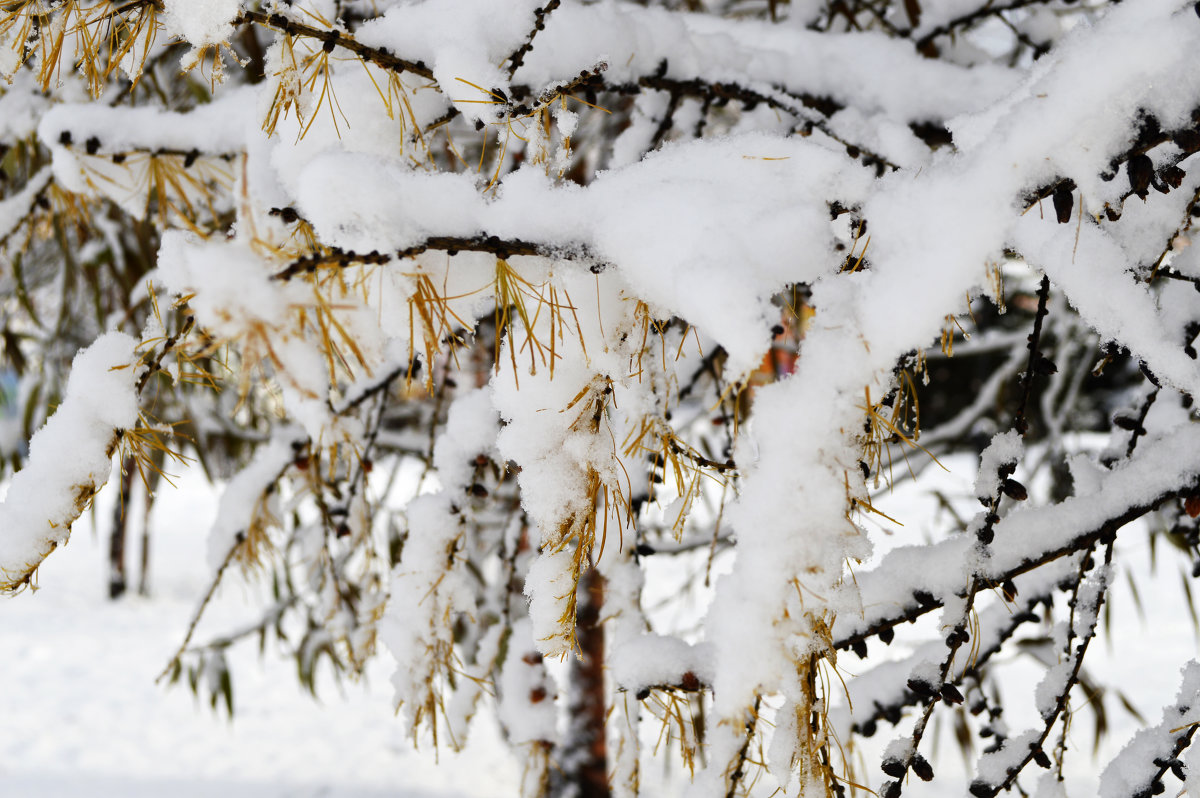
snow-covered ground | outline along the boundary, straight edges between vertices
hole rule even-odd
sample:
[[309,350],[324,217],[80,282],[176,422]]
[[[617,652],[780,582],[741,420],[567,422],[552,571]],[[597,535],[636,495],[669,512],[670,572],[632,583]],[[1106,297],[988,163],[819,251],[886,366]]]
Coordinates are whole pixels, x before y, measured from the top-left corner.
[[[180,641],[206,583],[205,536],[215,512],[214,494],[194,475],[185,475],[178,490],[163,485],[153,518],[152,597],[108,602],[105,570],[107,534],[95,535],[92,515],[84,515],[65,548],[53,554],[39,572],[40,589],[0,601],[0,795],[52,796],[241,797],[450,798],[515,795],[516,767],[486,721],[476,724],[477,742],[459,757],[442,750],[438,765],[431,751],[416,752],[403,739],[401,725],[392,710],[389,677],[394,664],[386,652],[374,660],[364,682],[338,684],[325,672],[315,701],[298,684],[294,662],[270,651],[260,661],[255,640],[231,651],[236,713],[232,723],[195,700],[185,684],[166,689],[154,681]],[[249,593],[235,578],[219,594],[196,639],[228,630],[255,616]],[[101,493],[98,527],[106,531],[113,485]]]

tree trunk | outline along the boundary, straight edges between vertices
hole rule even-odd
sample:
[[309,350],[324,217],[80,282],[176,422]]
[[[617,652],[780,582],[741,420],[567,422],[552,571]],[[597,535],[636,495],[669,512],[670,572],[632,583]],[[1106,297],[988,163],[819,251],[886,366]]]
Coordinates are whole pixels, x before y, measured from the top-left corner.
[[580,657],[571,659],[567,707],[568,724],[564,740],[558,747],[551,782],[550,794],[556,798],[609,798],[606,734],[606,695],[604,669],[604,631],[600,621],[604,590],[604,579],[594,567],[580,581],[577,610],[577,631]]
[[126,538],[127,527],[125,510],[130,498],[132,486],[133,472],[136,467],[132,457],[126,457],[123,463],[120,485],[120,492],[113,513],[113,521],[110,535],[109,558],[109,599],[116,599],[123,595],[127,588],[127,580],[125,562]]
[[148,579],[150,560],[150,511],[152,506],[150,496],[146,496],[143,515],[143,525],[141,538],[139,582],[138,587],[138,595],[149,596],[149,583]]

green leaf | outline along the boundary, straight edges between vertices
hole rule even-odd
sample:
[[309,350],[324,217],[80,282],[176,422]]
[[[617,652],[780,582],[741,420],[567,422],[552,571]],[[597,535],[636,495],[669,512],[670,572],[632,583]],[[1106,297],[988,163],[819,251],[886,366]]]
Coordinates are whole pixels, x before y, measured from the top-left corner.
[[219,681],[219,691],[224,699],[224,703],[231,722],[234,714],[234,708],[231,675],[228,668],[223,667],[220,674]]
[[1131,570],[1126,571],[1127,580],[1131,593],[1133,602],[1139,618],[1144,626],[1146,619],[1144,608],[1140,598],[1140,594],[1137,587],[1135,579]]
[[1189,573],[1184,569],[1181,573],[1183,589],[1186,601],[1186,607],[1193,626],[1194,634],[1200,639],[1200,617],[1198,617],[1190,584]]
[[12,259],[13,271],[16,284],[18,302],[29,316],[34,324],[39,327],[43,326],[29,296],[25,282],[22,266],[23,262],[22,253],[18,252]]
[[31,437],[34,431],[35,416],[40,406],[39,402],[42,389],[42,383],[36,382],[33,386],[25,405],[22,422],[24,437],[27,439]]

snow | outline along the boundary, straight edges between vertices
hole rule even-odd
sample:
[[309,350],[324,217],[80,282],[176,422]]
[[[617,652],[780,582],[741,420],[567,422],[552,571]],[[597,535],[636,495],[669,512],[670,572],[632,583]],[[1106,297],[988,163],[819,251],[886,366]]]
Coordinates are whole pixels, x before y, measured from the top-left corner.
[[1193,659],[1182,668],[1179,691],[1174,703],[1163,708],[1161,722],[1134,735],[1101,775],[1099,796],[1107,798],[1138,793],[1149,786],[1152,776],[1159,772],[1154,759],[1167,759],[1174,755],[1176,739],[1181,738],[1181,732],[1189,732],[1200,719],[1200,664]]
[[[1099,536],[1109,519],[1119,518],[1164,496],[1190,486],[1189,469],[1200,467],[1196,452],[1200,442],[1191,426],[1174,430],[1172,436],[1138,449],[1130,461],[1117,466],[1095,481],[1094,489],[1079,493],[1054,506],[1013,508],[995,527],[995,540],[980,575],[988,578],[1003,575],[1025,563],[1039,561],[1044,555],[1063,550],[1081,536]],[[922,590],[936,596],[951,595],[964,589],[962,574],[969,572],[965,564],[975,558],[975,542],[969,538],[957,537],[924,546],[903,546],[890,550],[876,568],[856,574],[857,595],[861,597],[864,612],[860,617],[840,616],[838,635],[850,635],[914,606],[913,591]]]
[[[166,111],[151,107],[100,107],[87,103],[61,103],[48,108],[37,123],[38,136],[51,148],[53,173],[57,183],[72,191],[109,197],[137,219],[147,216],[146,186],[154,185],[163,190],[149,163],[151,157],[165,154],[175,159],[194,180],[208,180],[213,170],[228,169],[227,159],[244,148],[252,112],[253,91],[239,88],[185,113]],[[176,192],[189,178],[181,176],[166,181]]]
[[1074,660],[1065,660],[1048,669],[1044,678],[1040,681],[1035,690],[1035,703],[1038,713],[1044,718],[1049,718],[1056,707],[1059,697],[1063,692],[1074,670]]
[[166,35],[181,37],[196,47],[202,47],[226,41],[232,33],[231,24],[240,12],[242,4],[241,0],[165,0],[163,20]]
[[1034,224],[1034,220],[1028,216],[1017,232],[1017,241],[1032,265],[1045,268],[1055,285],[1065,292],[1076,309],[1107,340],[1118,340],[1137,351],[1156,376],[1184,392],[1195,393],[1200,386],[1200,367],[1177,347],[1166,344],[1177,337],[1165,328],[1155,298],[1127,273],[1130,255],[1094,224],[1087,223],[1076,232],[1065,225]]
[[[815,193],[798,197],[797,187],[833,192],[849,204],[859,200],[871,177],[865,168],[847,164],[830,149],[802,139],[782,140],[760,134],[675,145],[633,166],[603,174],[588,188],[554,186],[536,169],[521,169],[503,181],[493,202],[484,201],[467,174],[424,174],[398,166],[381,166],[377,159],[344,153],[317,158],[300,174],[298,206],[326,242],[355,252],[403,250],[437,234],[469,238],[485,231],[498,237],[545,242],[548,251],[585,249],[600,261],[620,264],[615,273],[631,294],[642,297],[662,314],[689,318],[730,352],[729,374],[734,377],[753,367],[770,341],[769,298],[791,280],[814,280],[836,262],[827,209]],[[735,273],[726,266],[735,260],[742,265]]]
[[511,661],[507,663],[498,686],[499,700],[498,713],[510,738],[517,744],[555,740],[558,720],[553,698],[556,688],[542,663],[541,656],[533,645],[533,634],[529,621],[523,619],[513,626],[512,638],[513,646],[510,650]]
[[545,552],[530,565],[525,582],[525,591],[530,600],[529,613],[531,632],[540,652],[550,657],[567,655],[571,650],[573,626],[566,628],[565,619],[572,619],[569,608],[574,603],[575,583],[572,577],[574,557],[570,549]]
[[21,190],[0,200],[0,240],[6,240],[27,216],[36,199],[50,183],[52,178],[52,167],[43,167],[40,171],[29,179]]
[[[958,156],[938,158],[915,177],[898,174],[885,177],[863,210],[871,222],[873,267],[857,281],[817,285],[813,300],[819,311],[794,378],[760,391],[753,425],[758,451],[730,517],[740,536],[735,572],[721,581],[708,623],[709,640],[717,644],[718,668],[714,685],[716,716],[729,723],[751,700],[759,685],[780,684],[779,667],[797,652],[781,640],[748,633],[745,616],[778,619],[795,595],[786,575],[808,572],[803,585],[819,596],[835,588],[846,557],[862,558],[869,552],[844,518],[843,498],[854,464],[833,454],[850,448],[838,442],[837,431],[856,427],[848,410],[863,390],[907,350],[921,346],[936,335],[935,320],[944,318],[983,276],[962,270],[961,263],[982,264],[998,257],[1022,182],[1048,178],[1043,152],[1085,152],[1089,160],[1117,148],[1110,127],[1082,147],[1057,140],[1069,130],[1072,138],[1092,134],[1086,120],[1097,106],[1078,94],[1079,81],[1065,81],[1079,62],[1091,61],[1085,49],[1070,49],[1039,86],[1043,91],[1017,104],[977,144],[964,146]],[[896,574],[912,574],[926,591],[944,595],[963,589],[963,575],[975,570],[964,558],[940,568],[924,551],[905,561],[903,552],[893,554],[885,589],[892,607],[908,601]],[[1020,540],[1007,533],[1015,523],[996,529],[1001,551],[993,560],[998,574],[1043,546],[1055,530],[1047,523],[1023,531]],[[1103,31],[1121,31],[1123,53],[1137,52],[1151,59],[1168,58],[1149,35],[1130,46],[1122,20],[1127,8],[1106,18]],[[1086,509],[1096,510],[1119,492],[1130,503],[1153,493],[1125,468],[1125,482]],[[856,581],[864,609],[873,616],[884,602],[860,576]],[[800,448],[825,454],[807,468],[797,468],[796,451]],[[1180,29],[1164,16],[1148,26],[1169,37]],[[1098,92],[1133,83],[1138,73],[1117,75]],[[971,556],[962,541],[952,541],[960,559]],[[1082,508],[1073,502],[1061,513],[1047,512],[1062,518]],[[795,624],[798,636],[812,637],[802,624]],[[1086,165],[1097,172],[1105,165],[1093,160]],[[858,330],[858,337],[846,336],[845,329]],[[797,605],[792,617],[804,617]]]
[[[442,490],[417,497],[407,507],[408,534],[400,563],[393,570],[390,587],[390,602],[381,624],[381,635],[397,664],[391,680],[395,690],[394,704],[414,730],[422,723],[437,725],[434,718],[446,680],[453,678],[452,667],[467,668],[453,663],[454,629],[448,619],[460,613],[469,618],[478,618],[482,608],[476,605],[465,565],[470,512],[458,506],[473,484],[475,459],[490,452],[498,420],[486,390],[481,389],[458,396],[449,410],[446,434],[439,439],[433,456]],[[457,750],[466,742],[469,717],[473,715],[479,692],[467,692],[453,715],[448,716],[450,745]],[[503,629],[498,626],[484,633],[489,639],[476,658],[477,673],[468,673],[480,685],[489,678]],[[533,642],[514,629],[508,639],[509,657]],[[516,692],[527,685],[508,684],[506,689]],[[502,717],[512,718],[501,705]]]
[[[13,76],[11,84],[0,98],[0,133],[5,141],[18,140],[26,137],[36,130],[38,121],[50,105],[50,101],[37,90],[34,76],[26,72],[20,72]],[[7,74],[2,64],[0,64],[0,74]]]
[[56,547],[67,542],[73,523],[85,509],[93,494],[108,481],[112,458],[122,430],[133,428],[139,417],[135,388],[140,373],[134,353],[135,339],[120,333],[107,333],[75,357],[63,402],[42,428],[30,439],[28,464],[14,476],[7,497],[0,505],[0,525],[5,533],[0,538],[0,590],[11,591],[22,586]]
[[[39,571],[39,590],[5,602],[2,640],[21,655],[0,659],[0,684],[15,687],[0,692],[0,711],[7,718],[37,719],[36,723],[7,724],[0,734],[0,776],[9,789],[31,795],[153,798],[160,795],[286,798],[486,798],[515,791],[519,770],[485,717],[465,753],[434,752],[426,739],[418,752],[405,738],[391,706],[388,677],[395,664],[386,657],[375,659],[361,682],[338,682],[323,668],[318,671],[317,700],[298,688],[294,661],[271,645],[262,657],[253,645],[229,649],[236,708],[232,722],[192,697],[185,684],[166,689],[154,680],[182,635],[211,576],[205,562],[205,531],[213,521],[220,492],[207,485],[198,468],[175,472],[177,488],[163,487],[151,516],[151,596],[106,601],[107,524],[116,492],[107,489],[100,495],[98,511],[79,520],[70,544],[50,558]],[[244,623],[248,604],[263,601],[264,585],[234,578],[219,592],[198,632],[203,640]]]
[[989,504],[999,496],[1001,482],[1003,478],[1000,474],[1002,468],[1015,466],[1020,461],[1023,451],[1023,446],[1020,434],[1014,429],[994,436],[988,446],[980,456],[980,463],[975,488],[975,495],[981,501]]
[[655,686],[680,684],[687,681],[687,673],[698,684],[709,684],[712,677],[711,669],[712,653],[709,646],[703,644],[691,645],[681,639],[655,634],[650,634],[627,642],[614,652],[612,659],[613,677],[622,688],[635,693]]
[[351,251],[398,250],[414,246],[433,234],[470,237],[483,231],[482,219],[477,218],[485,205],[471,176],[463,174],[429,174],[396,167],[381,166],[377,158],[353,154],[331,154],[311,160],[301,173],[298,185],[299,207],[325,241]]
[[[95,154],[114,154],[136,149],[153,151],[161,149],[187,152],[195,148],[207,156],[239,152],[244,146],[249,120],[248,107],[254,95],[253,89],[241,88],[221,92],[213,100],[185,113],[165,111],[152,107],[108,107],[87,103],[67,103],[54,105],[39,118],[38,136],[53,147],[62,147],[63,134],[69,134],[73,147],[84,147],[89,139],[96,138]],[[62,149],[54,149],[55,162],[66,156]]]
[[215,572],[226,563],[232,550],[243,542],[255,518],[265,512],[269,514],[268,506],[274,502],[269,501],[276,483],[296,458],[298,450],[306,444],[306,440],[294,430],[278,430],[270,443],[257,451],[252,461],[231,480],[222,492],[216,518],[208,533],[207,560],[210,568]]
[[371,46],[383,46],[429,65],[438,84],[444,87],[452,104],[469,119],[494,120],[495,98],[486,92],[507,86],[508,81],[497,65],[520,46],[531,26],[538,0],[512,0],[501,5],[485,0],[440,0],[436,2],[405,3],[389,9],[381,17],[362,26],[356,35],[359,40]]
[[984,754],[976,765],[979,779],[991,785],[998,785],[1004,782],[1010,770],[1022,761],[1036,742],[1039,734],[1038,730],[1030,730],[1006,739],[1001,749],[995,752]]
[[609,80],[619,83],[655,72],[663,53],[670,53],[667,77],[697,77],[716,82],[745,74],[753,86],[784,83],[791,92],[831,97],[866,112],[880,110],[893,117],[916,119],[939,118],[949,110],[953,115],[981,107],[1010,89],[1011,75],[993,66],[969,70],[923,59],[908,43],[873,33],[825,35],[749,20],[732,24],[700,14],[682,15],[610,0],[592,4],[566,4],[553,14],[517,76],[535,85],[546,85],[560,75],[577,73],[603,59],[609,64]]

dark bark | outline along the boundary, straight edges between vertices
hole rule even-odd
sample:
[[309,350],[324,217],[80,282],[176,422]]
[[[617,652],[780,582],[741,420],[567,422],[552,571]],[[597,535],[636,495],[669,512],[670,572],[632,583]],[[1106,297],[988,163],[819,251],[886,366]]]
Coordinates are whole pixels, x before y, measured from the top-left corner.
[[138,594],[142,596],[149,596],[149,588],[150,546],[150,517],[151,499],[147,497],[144,507],[144,519],[141,538],[139,582],[138,587]]
[[127,578],[125,560],[127,525],[126,507],[131,497],[133,476],[136,466],[132,457],[126,457],[122,465],[122,472],[120,484],[120,494],[114,510],[112,528],[110,534],[109,559],[109,599],[117,599],[125,593],[127,588]]
[[564,741],[559,747],[551,780],[550,793],[555,798],[608,798],[611,794],[609,785],[606,743],[606,692],[604,670],[604,631],[600,622],[604,591],[604,578],[592,568],[581,578],[578,590],[577,627],[579,656],[571,660],[568,702],[568,725]]

